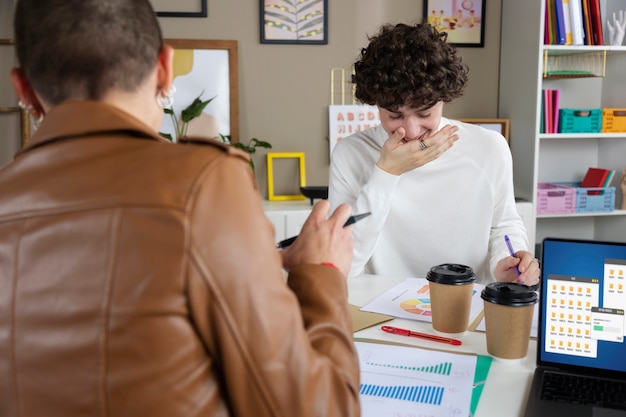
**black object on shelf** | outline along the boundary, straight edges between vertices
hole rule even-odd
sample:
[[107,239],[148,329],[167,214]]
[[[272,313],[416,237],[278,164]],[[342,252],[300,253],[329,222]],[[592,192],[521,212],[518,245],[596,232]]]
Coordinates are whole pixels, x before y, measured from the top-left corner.
[[310,199],[311,206],[313,204],[315,199],[328,199],[328,186],[305,186],[300,188],[301,193],[306,197]]

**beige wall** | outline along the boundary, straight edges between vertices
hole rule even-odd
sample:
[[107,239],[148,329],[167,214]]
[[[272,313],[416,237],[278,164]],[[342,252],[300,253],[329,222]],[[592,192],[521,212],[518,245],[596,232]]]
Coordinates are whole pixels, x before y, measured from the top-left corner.
[[[367,35],[375,33],[382,23],[414,23],[422,18],[422,4],[421,0],[329,0],[329,45],[281,45],[259,44],[259,0],[208,0],[208,18],[160,18],[165,37],[188,39],[237,39],[239,46],[239,108],[240,135],[243,142],[253,137],[272,142],[274,152],[305,152],[307,185],[327,185],[329,158],[327,137],[328,129],[327,107],[330,101],[330,69],[336,67],[349,67],[367,41]],[[470,70],[470,82],[463,98],[447,107],[444,112],[449,117],[497,117],[498,72],[501,0],[487,1],[485,48],[461,48],[461,53]],[[15,99],[8,87],[6,63],[13,58],[6,52],[7,47],[0,47],[0,77],[0,106],[15,105]],[[261,191],[266,195],[266,174],[265,151],[260,149],[256,156],[257,176]],[[0,162],[8,161],[17,147],[16,133],[12,132],[10,137],[4,139],[0,149]],[[1,22],[7,22],[7,6],[0,6]],[[0,131],[6,133],[7,120],[0,116]]]

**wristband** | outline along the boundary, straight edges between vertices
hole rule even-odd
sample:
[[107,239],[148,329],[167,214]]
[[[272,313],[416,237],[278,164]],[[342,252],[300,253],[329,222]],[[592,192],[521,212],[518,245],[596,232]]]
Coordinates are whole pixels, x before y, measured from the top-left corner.
[[331,262],[322,262],[321,265],[328,266],[333,268],[337,270],[341,270],[336,265]]

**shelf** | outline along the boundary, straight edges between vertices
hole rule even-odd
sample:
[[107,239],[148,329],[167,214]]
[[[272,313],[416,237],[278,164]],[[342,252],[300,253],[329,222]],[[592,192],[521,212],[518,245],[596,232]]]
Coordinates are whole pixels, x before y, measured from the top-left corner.
[[599,52],[606,51],[608,56],[615,53],[626,53],[626,46],[619,46],[601,45],[597,46],[577,45],[543,45],[543,50],[548,51],[549,55],[569,55],[586,53],[591,52]]
[[605,77],[606,71],[606,62],[607,50],[603,49],[583,50],[567,50],[569,53],[556,53],[551,49],[544,49],[542,76],[544,80],[554,79],[589,78],[601,78]]
[[617,133],[572,133],[568,134],[564,133],[548,134],[540,134],[539,137],[542,140],[554,140],[577,139],[626,139],[626,132],[621,132]]
[[593,217],[616,216],[626,216],[626,210],[616,210],[609,212],[587,212],[575,213],[553,214],[536,214],[537,219],[552,218],[562,218],[585,217]]

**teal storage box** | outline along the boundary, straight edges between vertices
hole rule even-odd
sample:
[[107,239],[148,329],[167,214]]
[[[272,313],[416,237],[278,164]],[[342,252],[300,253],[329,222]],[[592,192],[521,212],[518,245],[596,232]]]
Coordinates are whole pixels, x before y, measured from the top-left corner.
[[570,109],[564,108],[559,111],[559,122],[558,133],[600,133],[602,129],[602,108],[592,109]]

